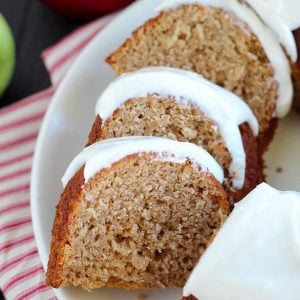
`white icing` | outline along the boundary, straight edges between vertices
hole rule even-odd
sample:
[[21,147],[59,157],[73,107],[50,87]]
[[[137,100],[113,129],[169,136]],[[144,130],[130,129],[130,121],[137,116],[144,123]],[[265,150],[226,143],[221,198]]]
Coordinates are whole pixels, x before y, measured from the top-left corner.
[[300,27],[300,0],[245,0],[257,13],[266,24],[270,27],[277,37],[280,42],[284,47],[294,63],[297,59],[297,48],[294,37],[291,31]]
[[183,164],[188,159],[192,161],[197,166],[201,166],[201,171],[210,172],[221,184],[223,181],[223,170],[211,155],[202,148],[191,143],[179,142],[163,138],[155,137],[122,137],[124,138],[119,138],[104,140],[93,144],[87,147],[75,157],[67,169],[62,179],[63,186],[65,187],[70,180],[83,165],[84,167],[84,177],[86,182],[102,169],[109,167],[114,163],[131,154],[146,153],[155,153],[160,155],[154,159],[165,161],[169,161]]
[[233,211],[208,248],[193,271],[184,288],[184,296],[193,295],[201,300],[215,300],[219,299],[226,300],[288,300],[294,300],[299,299],[300,289],[299,281],[300,275],[300,193],[294,192],[280,192],[264,183],[254,190],[239,203],[235,207]]
[[174,96],[176,100],[185,104],[189,103],[198,107],[205,115],[208,118],[215,122],[224,141],[232,157],[232,161],[229,171],[233,179],[233,186],[240,190],[243,186],[245,177],[246,159],[240,131],[238,126],[244,122],[248,122],[255,135],[258,133],[258,124],[256,119],[252,112],[246,103],[232,93],[212,83],[193,72],[173,68],[161,67],[154,67],[152,68],[146,68],[135,72],[124,74],[111,83],[104,91],[97,102],[96,109],[96,113],[100,115],[103,123],[128,99],[147,96],[148,94],[155,93],[161,96]]
[[[270,29],[263,23],[252,9],[245,4],[241,3],[237,0],[164,0],[157,9],[158,11],[165,10],[176,7],[183,4],[188,4],[201,3],[199,4],[215,7],[219,7],[231,12],[246,23],[247,23],[253,32],[258,38],[274,70],[274,77],[278,84],[278,98],[276,110],[276,115],[280,118],[285,116],[289,111],[291,107],[293,95],[293,87],[291,77],[291,68],[288,59],[280,45],[279,41]],[[273,25],[277,26],[277,22]],[[262,1],[264,0],[257,0]]]

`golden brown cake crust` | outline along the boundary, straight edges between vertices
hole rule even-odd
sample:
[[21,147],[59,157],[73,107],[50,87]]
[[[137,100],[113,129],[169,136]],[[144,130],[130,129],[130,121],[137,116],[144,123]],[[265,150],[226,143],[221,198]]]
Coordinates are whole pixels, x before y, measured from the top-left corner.
[[[248,125],[249,124],[243,124],[240,126],[240,130],[242,138],[246,156],[246,169],[245,182],[243,187],[241,190],[232,192],[231,196],[234,202],[238,202],[253,189],[260,183],[264,181],[263,170],[263,166],[262,155],[259,154],[257,143],[252,131]],[[89,135],[89,140],[87,145],[91,145],[97,141],[101,140],[101,129],[102,123],[101,119],[98,114],[95,120]],[[268,135],[271,141],[273,137],[277,122],[277,118],[276,121],[270,128],[270,135]],[[266,143],[260,146],[264,149],[269,143],[267,140]]]
[[[55,288],[65,285],[63,279],[64,270],[63,269],[64,265],[69,258],[67,254],[66,247],[69,243],[70,235],[70,228],[73,223],[74,225],[74,219],[82,200],[81,194],[84,192],[85,186],[83,172],[83,167],[72,177],[62,194],[56,209],[56,215],[52,231],[52,237],[49,261],[46,276],[46,283]],[[137,289],[154,287],[152,282],[137,283],[131,282],[125,282],[112,277],[104,284],[108,287],[113,287],[129,289]],[[207,174],[207,178],[210,178],[210,182],[214,188],[218,190],[218,197],[214,199],[217,200],[220,208],[227,216],[229,213],[229,204],[225,193],[215,178],[211,175]],[[122,167],[122,164],[125,164],[131,161],[136,161],[140,160],[140,156],[138,154],[134,154],[128,156],[120,161],[115,163],[109,168],[102,170],[92,181],[98,176],[104,176],[111,169]],[[83,287],[88,289],[98,287],[97,282],[95,283],[91,283],[91,288],[87,285]]]
[[245,151],[246,157],[246,169],[245,180],[244,185],[242,189],[234,192],[232,196],[235,202],[237,202],[244,198],[249,192],[253,190],[256,186],[264,181],[262,156],[258,152],[255,138],[252,131],[247,123],[240,125],[240,130]]
[[79,205],[78,201],[82,188],[81,188],[84,183],[83,168],[81,168],[74,176],[70,182],[68,183],[61,196],[61,198],[56,208],[56,215],[52,230],[51,248],[47,271],[46,276],[46,284],[51,286],[57,288],[61,285],[62,281],[62,276],[63,264],[66,258],[64,251],[64,245],[66,244],[69,234],[69,226],[72,222],[75,213]]
[[99,115],[97,115],[90,131],[88,139],[88,142],[86,146],[88,146],[100,140],[101,139],[101,135],[102,121]]
[[267,130],[265,131],[263,136],[261,136],[257,139],[258,151],[261,157],[262,157],[264,153],[268,150],[268,148],[273,139],[277,129],[279,120],[278,118],[273,118],[272,120],[271,118],[270,124]]

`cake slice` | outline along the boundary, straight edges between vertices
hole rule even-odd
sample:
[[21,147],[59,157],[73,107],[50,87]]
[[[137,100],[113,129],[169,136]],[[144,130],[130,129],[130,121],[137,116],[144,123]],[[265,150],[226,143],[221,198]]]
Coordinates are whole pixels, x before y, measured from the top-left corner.
[[64,190],[58,205],[52,232],[52,240],[46,280],[47,284],[57,288],[63,286],[80,286],[88,290],[105,286],[131,289],[161,287],[183,287],[185,281],[209,242],[229,214],[229,203],[222,185],[223,177],[223,170],[212,157],[203,149],[193,144],[152,137],[127,137],[99,142],[86,148],[72,161],[63,178]]
[[258,123],[250,108],[239,98],[232,93],[204,79],[196,73],[175,68],[159,67],[151,67],[124,74],[111,83],[103,92],[98,101],[96,109],[97,116],[89,136],[89,144],[105,139],[126,136],[160,136],[180,141],[189,142],[202,146],[213,156],[224,169],[225,177],[224,185],[233,203],[243,198],[250,191],[263,181],[261,156],[258,151],[255,137],[258,133]]
[[279,300],[288,299],[295,300],[299,298],[300,288],[299,284],[300,272],[300,192],[281,192],[263,183],[238,203],[231,214],[215,237],[189,278],[183,290],[184,300],[213,300],[217,299],[228,300]]
[[159,14],[140,27],[114,52],[106,60],[112,67],[119,74],[151,66],[170,66],[194,71],[202,75],[207,79],[235,93],[248,103],[258,120],[260,125],[259,143],[261,151],[265,151],[268,144],[272,139],[276,126],[277,118],[286,115],[291,105],[293,90],[291,76],[291,70],[289,60],[276,37],[251,8],[241,1],[192,0],[162,1],[161,6],[157,8]]

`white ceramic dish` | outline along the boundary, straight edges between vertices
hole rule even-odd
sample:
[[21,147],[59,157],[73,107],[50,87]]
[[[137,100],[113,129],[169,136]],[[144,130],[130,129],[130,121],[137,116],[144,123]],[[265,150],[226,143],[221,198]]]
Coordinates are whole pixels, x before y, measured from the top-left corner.
[[[34,231],[38,249],[45,269],[48,259],[51,230],[55,212],[54,208],[59,198],[62,188],[60,179],[70,161],[85,145],[90,128],[94,120],[94,108],[98,95],[115,76],[112,70],[105,62],[105,57],[121,44],[137,26],[156,14],[155,9],[160,0],[140,0],[129,7],[120,15],[90,43],[82,53],[64,79],[56,93],[49,107],[40,132],[34,157],[31,184],[31,205]],[[274,141],[267,155],[268,175],[268,182],[278,188],[300,190],[300,156],[299,152],[300,146],[300,116],[293,113],[281,122]],[[181,290],[155,290],[142,292],[103,288],[89,293],[77,288],[55,289],[56,296],[60,299],[72,299],[131,300],[135,299],[138,294],[142,293],[148,295],[147,300],[161,299],[168,300],[180,299]]]

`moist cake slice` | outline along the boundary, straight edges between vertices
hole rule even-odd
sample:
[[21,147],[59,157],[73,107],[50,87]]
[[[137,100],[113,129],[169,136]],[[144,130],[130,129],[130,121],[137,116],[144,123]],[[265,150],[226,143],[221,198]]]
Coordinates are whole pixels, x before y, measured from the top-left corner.
[[222,185],[223,177],[223,170],[212,157],[203,149],[193,144],[152,137],[128,137],[98,142],[86,148],[72,161],[63,178],[64,190],[57,208],[53,229],[50,255],[46,277],[47,284],[57,288],[63,286],[80,286],[88,290],[104,286],[126,288],[183,287],[185,281],[209,242],[229,214],[229,203]]

